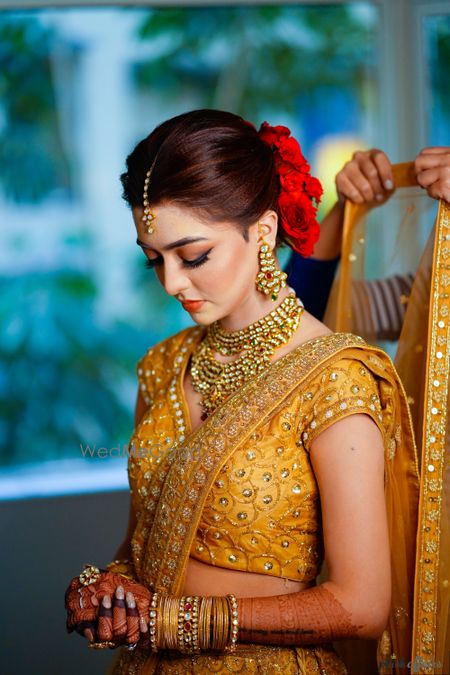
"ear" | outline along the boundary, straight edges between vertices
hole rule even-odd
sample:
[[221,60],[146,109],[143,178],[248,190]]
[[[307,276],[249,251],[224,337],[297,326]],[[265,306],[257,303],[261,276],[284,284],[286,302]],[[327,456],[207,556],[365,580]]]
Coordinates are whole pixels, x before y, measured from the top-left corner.
[[270,247],[272,250],[275,248],[277,231],[278,229],[278,217],[275,211],[271,210],[267,210],[260,218],[256,224],[257,240],[258,245],[262,245],[264,240]]

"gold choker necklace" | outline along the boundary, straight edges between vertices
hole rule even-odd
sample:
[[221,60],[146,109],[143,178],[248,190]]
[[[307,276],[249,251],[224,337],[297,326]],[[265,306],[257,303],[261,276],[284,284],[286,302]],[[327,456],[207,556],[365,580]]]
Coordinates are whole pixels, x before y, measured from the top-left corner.
[[[243,383],[270,365],[270,359],[276,348],[287,343],[297,329],[304,306],[293,290],[281,304],[267,315],[243,329],[235,331],[224,330],[217,321],[208,326],[207,334],[191,359],[191,378],[194,389],[202,395],[202,404],[204,412],[200,419],[204,419],[232,393],[238,389]],[[214,351],[224,355],[230,355],[245,352],[234,361],[226,363],[217,360],[214,356]]]

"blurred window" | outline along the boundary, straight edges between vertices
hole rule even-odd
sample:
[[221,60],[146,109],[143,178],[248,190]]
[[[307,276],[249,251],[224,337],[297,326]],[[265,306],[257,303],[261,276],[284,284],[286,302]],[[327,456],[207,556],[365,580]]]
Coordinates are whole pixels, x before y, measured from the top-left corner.
[[422,27],[425,46],[426,90],[426,99],[427,145],[445,145],[450,146],[450,88],[448,83],[450,64],[450,3],[447,3],[447,13],[433,14],[423,17]]
[[[368,1],[328,5],[277,5],[149,9],[112,7],[4,11],[0,13],[0,387],[0,492],[4,497],[125,487],[126,483],[125,458],[113,457],[112,448],[124,450],[131,433],[136,390],[135,363],[148,347],[192,323],[177,301],[165,295],[152,271],[144,270],[144,256],[137,250],[131,217],[120,195],[119,175],[134,144],[163,120],[189,109],[205,107],[228,109],[258,124],[265,120],[289,126],[326,186],[325,209],[334,199],[333,175],[356,147],[371,143],[377,118],[379,9]],[[282,264],[289,250],[280,251]],[[98,449],[107,448],[102,458]]]

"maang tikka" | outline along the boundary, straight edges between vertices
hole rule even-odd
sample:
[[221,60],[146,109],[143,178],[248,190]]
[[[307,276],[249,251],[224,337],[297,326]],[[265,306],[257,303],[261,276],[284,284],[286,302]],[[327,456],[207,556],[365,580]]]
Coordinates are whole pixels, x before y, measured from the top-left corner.
[[144,208],[142,220],[148,234],[152,234],[155,230],[155,225],[156,215],[152,211],[149,203],[148,196],[148,189],[152,172],[156,161],[156,156],[150,168],[146,174],[146,177],[144,183],[143,202]]
[[278,268],[276,259],[267,243],[264,239],[261,223],[258,222],[259,229],[263,242],[258,253],[260,270],[256,278],[256,286],[258,290],[267,295],[271,294],[272,301],[276,301],[281,288],[286,287],[287,274]]

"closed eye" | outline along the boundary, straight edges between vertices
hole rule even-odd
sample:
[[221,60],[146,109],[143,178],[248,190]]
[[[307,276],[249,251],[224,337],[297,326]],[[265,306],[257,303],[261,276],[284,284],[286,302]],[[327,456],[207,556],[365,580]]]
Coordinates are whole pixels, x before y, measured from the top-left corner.
[[[190,268],[195,268],[201,266],[209,260],[209,254],[212,249],[210,249],[204,254],[198,258],[192,261],[188,260],[183,260],[183,266]],[[152,269],[156,266],[162,264],[162,260],[161,256],[151,260],[147,258],[144,264],[146,268]]]

